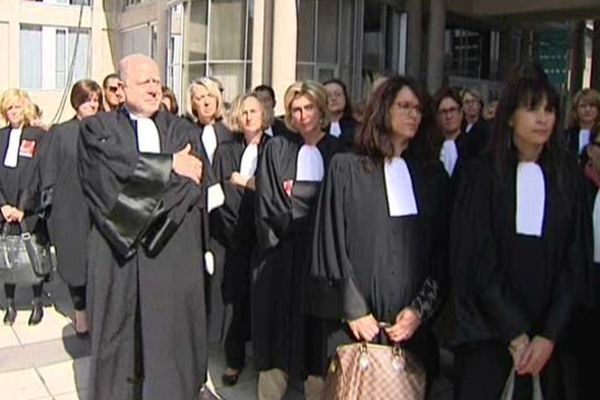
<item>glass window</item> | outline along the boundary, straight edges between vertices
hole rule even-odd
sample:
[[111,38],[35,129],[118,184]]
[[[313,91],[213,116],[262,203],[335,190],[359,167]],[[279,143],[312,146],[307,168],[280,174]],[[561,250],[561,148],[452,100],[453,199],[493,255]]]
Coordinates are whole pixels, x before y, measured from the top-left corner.
[[26,89],[42,89],[42,26],[34,26],[22,25],[20,35],[20,58],[22,62],[20,62],[20,86]]
[[338,57],[338,7],[339,3],[338,0],[319,0],[318,5],[318,23],[317,34],[318,38],[317,43],[317,61],[320,63],[337,63]]
[[298,34],[297,57],[298,61],[305,62],[313,62],[314,60],[315,22],[315,6],[316,0],[299,0],[298,21]]
[[208,0],[192,0],[190,4],[189,17],[189,22],[187,32],[187,40],[188,56],[189,62],[205,61],[207,57],[206,51],[207,49],[208,17]]
[[64,88],[67,80],[67,47],[66,42],[67,38],[67,34],[66,30],[62,29],[56,29],[56,73],[55,84],[56,88]]
[[73,74],[71,82],[74,83],[78,81],[89,77],[88,68],[88,60],[89,38],[89,30],[85,30],[69,29],[69,62],[70,64],[75,51],[75,60],[73,66]]
[[232,102],[238,94],[242,93],[246,90],[245,85],[244,65],[239,63],[211,63],[210,68],[209,75],[217,77],[221,82],[223,84],[224,90],[223,94],[225,102]]
[[210,58],[213,60],[240,60],[245,58],[246,6],[246,1],[216,0],[212,0],[211,4],[210,33]]

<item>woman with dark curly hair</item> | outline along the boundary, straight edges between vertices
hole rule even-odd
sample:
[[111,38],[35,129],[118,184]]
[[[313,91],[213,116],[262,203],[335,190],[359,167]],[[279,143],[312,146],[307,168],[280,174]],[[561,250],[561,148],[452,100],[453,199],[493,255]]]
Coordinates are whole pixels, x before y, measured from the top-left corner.
[[379,85],[367,106],[365,119],[356,142],[356,153],[338,154],[333,159],[326,178],[317,209],[309,286],[310,312],[324,323],[324,350],[321,361],[323,370],[338,345],[363,341],[387,344],[399,342],[423,363],[430,379],[435,375],[437,366],[437,346],[431,330],[430,319],[441,301],[441,292],[446,260],[447,194],[448,178],[440,161],[431,135],[433,120],[428,96],[413,80],[401,77],[391,77]]

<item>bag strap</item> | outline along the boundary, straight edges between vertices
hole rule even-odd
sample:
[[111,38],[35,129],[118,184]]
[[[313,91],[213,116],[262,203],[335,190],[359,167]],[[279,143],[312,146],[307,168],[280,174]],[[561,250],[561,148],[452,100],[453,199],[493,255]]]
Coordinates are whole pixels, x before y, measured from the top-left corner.
[[12,269],[12,263],[9,256],[8,248],[6,244],[6,239],[8,235],[9,223],[5,222],[2,224],[1,237],[1,241],[2,241],[4,245],[0,247],[2,247],[2,256],[4,260],[5,264],[8,269]]
[[[504,387],[500,400],[512,400],[514,393],[515,381],[516,371],[514,367],[513,367],[510,372]],[[539,374],[532,377],[533,392],[532,396],[532,400],[543,400],[543,394],[541,388],[541,384]]]

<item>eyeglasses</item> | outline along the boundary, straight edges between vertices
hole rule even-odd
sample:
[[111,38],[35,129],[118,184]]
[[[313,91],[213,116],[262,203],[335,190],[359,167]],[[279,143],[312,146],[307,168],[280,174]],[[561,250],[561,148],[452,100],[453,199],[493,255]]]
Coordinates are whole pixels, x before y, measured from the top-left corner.
[[459,110],[460,110],[459,107],[450,107],[452,108],[442,109],[441,109],[437,111],[438,115],[442,116],[443,115],[454,115],[458,114]]
[[414,113],[418,115],[422,115],[423,110],[419,104],[404,102],[400,102],[402,103],[396,103],[401,113],[408,116],[409,115],[414,111]]

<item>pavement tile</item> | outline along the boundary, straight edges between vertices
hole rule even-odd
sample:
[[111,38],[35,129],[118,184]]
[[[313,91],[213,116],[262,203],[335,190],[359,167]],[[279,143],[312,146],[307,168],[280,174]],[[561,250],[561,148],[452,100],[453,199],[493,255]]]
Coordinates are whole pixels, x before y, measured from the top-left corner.
[[51,365],[37,369],[47,387],[50,392],[53,396],[58,395],[67,394],[86,389],[89,378],[89,357],[73,360]]
[[0,328],[0,349],[10,347],[20,346],[20,343],[12,328],[13,327],[1,325]]
[[0,374],[0,386],[3,399],[18,400],[26,400],[51,399],[47,390],[37,373],[34,369],[22,370]]
[[80,391],[78,392],[74,392],[66,394],[54,396],[54,400],[85,400],[87,399],[87,395],[85,391]]
[[52,340],[61,338],[65,335],[74,335],[74,330],[70,323],[70,320],[59,313],[52,307],[44,307],[44,317],[41,323],[35,326],[30,326],[26,324],[29,317],[29,312],[19,312],[15,325],[13,325],[13,329],[19,340],[23,344],[28,344]]

